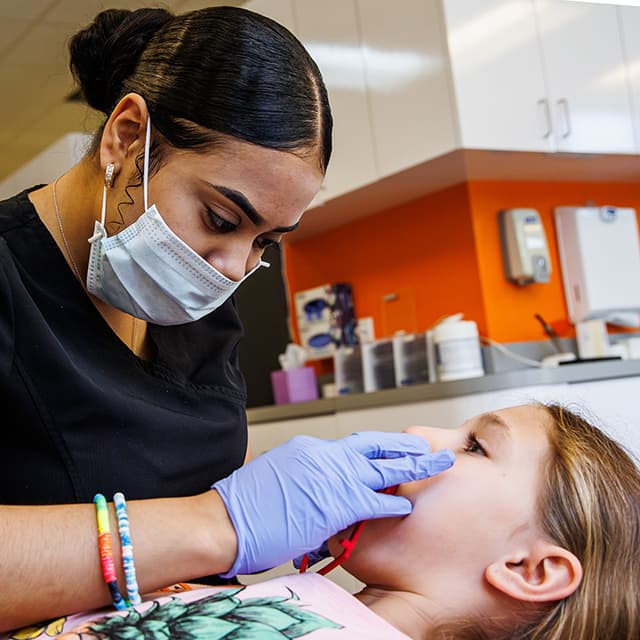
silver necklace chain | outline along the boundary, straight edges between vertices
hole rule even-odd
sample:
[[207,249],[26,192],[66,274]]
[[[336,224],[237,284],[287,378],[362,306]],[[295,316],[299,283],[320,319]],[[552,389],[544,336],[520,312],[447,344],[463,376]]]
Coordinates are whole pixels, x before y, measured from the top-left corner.
[[55,213],[60,233],[66,252],[72,264],[72,266],[77,277],[81,284],[83,283],[78,266],[71,251],[64,231],[57,200],[56,188],[59,178],[55,180],[53,187],[53,200]]
[[[80,271],[71,251],[64,231],[57,200],[56,188],[59,178],[53,183],[53,200],[55,213],[59,230],[66,252],[72,264],[73,269],[80,283],[83,284],[83,282]],[[136,353],[138,337],[138,322],[134,316],[133,320],[132,343],[131,348],[134,353]]]

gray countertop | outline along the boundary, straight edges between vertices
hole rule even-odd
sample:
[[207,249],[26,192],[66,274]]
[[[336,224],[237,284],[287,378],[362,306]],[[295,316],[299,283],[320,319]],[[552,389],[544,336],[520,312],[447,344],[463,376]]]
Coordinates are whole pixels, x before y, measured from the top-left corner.
[[333,398],[325,398],[307,402],[251,408],[247,410],[248,425],[337,413],[337,412],[419,402],[511,388],[560,383],[574,383],[636,376],[640,376],[640,360],[608,360],[573,363],[551,368],[528,368],[488,374],[480,377],[448,382],[436,382],[383,390],[375,392],[344,395]]

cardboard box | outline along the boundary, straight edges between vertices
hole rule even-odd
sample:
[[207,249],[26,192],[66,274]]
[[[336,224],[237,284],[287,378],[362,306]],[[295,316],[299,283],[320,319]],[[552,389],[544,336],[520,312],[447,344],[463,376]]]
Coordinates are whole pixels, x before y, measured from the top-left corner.
[[300,343],[306,350],[308,360],[331,357],[338,346],[353,346],[358,344],[358,339],[356,333],[356,321],[351,284],[347,283],[335,283],[324,285],[295,293],[294,297],[296,314]]

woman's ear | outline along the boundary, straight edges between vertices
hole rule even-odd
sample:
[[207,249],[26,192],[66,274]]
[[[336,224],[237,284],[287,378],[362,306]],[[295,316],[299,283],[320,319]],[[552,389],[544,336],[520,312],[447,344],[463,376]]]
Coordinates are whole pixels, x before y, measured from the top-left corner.
[[583,572],[581,563],[574,554],[559,546],[544,542],[538,541],[533,548],[501,559],[491,564],[485,571],[485,579],[494,587],[505,594],[517,600],[532,602],[545,602],[562,600],[575,592],[581,581]]
[[114,109],[105,124],[100,145],[100,162],[103,169],[110,163],[115,164],[117,175],[127,162],[135,162],[135,157],[144,146],[145,137],[148,115],[148,109],[143,97],[135,93],[130,93],[123,97]]

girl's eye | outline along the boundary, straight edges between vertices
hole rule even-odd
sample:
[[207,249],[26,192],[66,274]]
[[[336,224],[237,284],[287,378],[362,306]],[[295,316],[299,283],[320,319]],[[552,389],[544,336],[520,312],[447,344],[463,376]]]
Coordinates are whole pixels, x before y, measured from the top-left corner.
[[477,439],[476,434],[471,432],[467,435],[464,450],[464,451],[470,453],[477,453],[486,457],[488,457],[486,451]]
[[207,209],[207,213],[210,221],[212,225],[218,232],[223,233],[228,233],[232,232],[236,230],[238,225],[231,222],[220,216],[211,209]]
[[276,240],[267,238],[262,238],[260,237],[256,239],[256,245],[260,250],[264,250],[269,247],[278,245],[280,243]]

